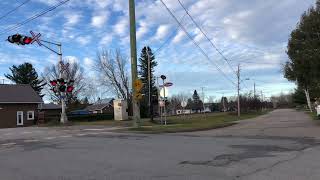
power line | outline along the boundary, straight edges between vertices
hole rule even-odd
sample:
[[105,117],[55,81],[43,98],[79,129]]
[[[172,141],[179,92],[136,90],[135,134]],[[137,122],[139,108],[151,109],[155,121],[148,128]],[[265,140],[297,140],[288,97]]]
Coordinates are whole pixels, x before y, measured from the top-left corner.
[[58,7],[66,3],[71,0],[66,0],[62,1],[59,1],[59,3],[44,10],[39,13],[38,13],[27,19],[14,25],[11,27],[7,28],[1,32],[0,31],[0,35],[2,35],[6,33],[14,30],[35,19],[40,17],[46,14],[51,11],[55,10]]
[[[177,33],[178,29],[178,26],[173,33],[168,37],[169,38],[165,40],[158,48],[158,49],[155,50],[153,54],[155,54],[161,51],[166,44],[170,41],[171,37],[172,36]],[[183,20],[186,14],[184,15],[183,16],[179,22],[182,23]]]
[[236,83],[231,80],[220,68],[214,61],[211,61],[210,57],[205,52],[199,45],[192,37],[185,28],[179,21],[177,18],[168,7],[163,1],[164,0],[160,0],[165,7],[166,9],[169,13],[174,19],[185,33],[194,44],[198,47],[200,51],[209,61],[213,62],[218,71],[228,80],[233,84],[236,85]]
[[228,65],[232,70],[236,75],[236,72],[231,65],[229,61],[223,54],[220,50],[212,41],[202,29],[199,25],[190,14],[186,8],[181,2],[182,1],[178,0],[179,4],[180,4],[187,14],[191,19],[192,21],[197,27],[200,31],[210,43],[212,46],[221,56],[227,63]]
[[29,2],[31,0],[27,0],[23,2],[19,5],[13,9],[9,11],[1,16],[0,15],[0,20],[4,18],[10,14],[18,9],[22,6]]

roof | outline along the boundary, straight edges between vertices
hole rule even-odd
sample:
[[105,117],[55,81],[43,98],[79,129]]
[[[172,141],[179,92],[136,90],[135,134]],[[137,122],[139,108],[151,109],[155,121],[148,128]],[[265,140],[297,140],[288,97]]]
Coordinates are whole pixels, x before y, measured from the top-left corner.
[[103,99],[99,99],[96,103],[93,104],[112,104],[112,103],[114,99],[115,98],[107,98]]
[[60,105],[52,104],[54,103],[51,103],[47,104],[41,104],[39,107],[39,109],[48,110],[58,110],[59,108],[59,111],[62,107]]
[[85,108],[84,110],[93,111],[97,110],[101,110],[105,108],[106,107],[108,107],[112,105],[109,103],[105,104],[97,104],[91,105]]
[[34,91],[32,87],[29,85],[22,84],[16,85],[1,84],[0,87],[0,103],[25,103],[23,104],[43,103],[43,101],[36,91]]

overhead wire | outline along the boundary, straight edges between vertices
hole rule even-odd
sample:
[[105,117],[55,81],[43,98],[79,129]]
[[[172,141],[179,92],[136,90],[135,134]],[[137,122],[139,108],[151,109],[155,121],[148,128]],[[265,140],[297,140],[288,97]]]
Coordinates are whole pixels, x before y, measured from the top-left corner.
[[232,70],[236,75],[236,72],[232,66],[231,65],[227,57],[225,57],[221,50],[216,46],[208,36],[203,30],[200,26],[194,19],[186,8],[181,2],[182,1],[178,0],[179,3],[184,10],[190,18],[192,21],[197,27],[200,31],[210,43],[212,47],[216,50],[227,63],[230,68],[231,70],[232,68]]
[[0,20],[1,20],[6,17],[10,14],[17,10],[18,9],[22,6],[26,4],[32,0],[27,0],[23,2],[16,7],[9,11],[0,16]]
[[[174,30],[176,31],[172,32],[172,33],[158,48],[154,51],[154,55],[155,54],[161,51],[163,48],[170,40],[173,35],[176,34],[179,28],[179,26]],[[182,23],[184,19],[184,18],[186,15],[185,13],[182,18],[181,18],[179,22]]]
[[6,33],[14,30],[21,27],[22,26],[28,23],[33,20],[38,18],[54,10],[60,6],[66,3],[71,0],[65,0],[63,1],[59,1],[59,3],[57,3],[57,4],[50,7],[36,14],[25,20],[18,23],[17,23],[11,27],[7,28],[4,30],[0,32],[0,35],[2,35]]
[[165,1],[161,0],[160,1],[164,6],[169,13],[174,19],[178,24],[180,27],[185,33],[188,37],[193,43],[193,44],[197,46],[200,51],[209,61],[209,62],[213,62],[213,63],[217,69],[225,78],[226,79],[232,83],[234,85],[236,85],[236,83],[228,77],[214,61],[211,61],[210,57],[208,55],[199,45],[188,32],[185,27],[181,24],[177,18],[164,2]]

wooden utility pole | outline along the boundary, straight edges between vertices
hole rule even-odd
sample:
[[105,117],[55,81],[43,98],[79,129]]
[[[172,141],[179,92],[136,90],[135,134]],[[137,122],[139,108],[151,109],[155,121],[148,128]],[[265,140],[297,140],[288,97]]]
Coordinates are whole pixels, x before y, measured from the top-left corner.
[[238,111],[238,117],[240,117],[240,64],[238,64],[237,75],[237,91],[238,95],[237,99],[238,109],[237,107]]
[[256,94],[255,81],[254,82],[254,100],[256,98]]
[[147,49],[147,53],[148,67],[148,100],[149,114],[151,122],[153,122],[153,112],[152,97],[153,97],[151,91],[151,72],[152,74],[151,69],[151,61],[149,51],[149,47],[145,48]]
[[135,1],[133,0],[129,0],[129,11],[130,31],[130,41],[131,61],[131,66],[132,86],[132,98],[133,118],[133,126],[137,127],[140,126],[140,112],[138,102],[134,97],[134,94],[136,94],[135,86],[134,85],[136,79],[137,81],[137,58],[136,39],[136,32],[135,13]]

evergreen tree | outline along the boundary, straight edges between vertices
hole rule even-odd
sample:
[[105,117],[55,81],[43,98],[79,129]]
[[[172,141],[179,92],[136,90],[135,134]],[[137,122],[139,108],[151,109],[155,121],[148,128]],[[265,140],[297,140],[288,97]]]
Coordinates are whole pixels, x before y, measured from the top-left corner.
[[289,57],[289,62],[286,63],[284,67],[284,76],[289,80],[297,83],[298,87],[304,91],[309,108],[312,112],[311,99],[320,94],[312,94],[309,92],[319,92],[313,89],[319,89],[320,81],[320,71],[319,73],[320,63],[319,59],[320,57],[320,50],[319,52],[320,44],[320,20],[320,0],[317,0],[315,7],[311,7],[308,11],[304,12],[298,24],[296,29],[292,31],[291,36],[288,43],[288,49],[287,53]]
[[19,65],[18,67],[14,65],[10,68],[11,74],[5,74],[4,76],[10,80],[17,84],[29,84],[41,97],[45,96],[41,94],[41,91],[45,85],[44,81],[39,79],[38,76],[38,75],[32,64],[26,62],[26,63]]
[[[149,102],[149,98],[148,69],[148,58],[150,61],[150,69],[151,89],[151,106],[152,106],[151,110],[151,114],[153,114],[153,108],[157,103],[158,96],[156,84],[155,86],[154,72],[154,68],[157,66],[157,62],[155,61],[155,57],[150,47],[147,46],[142,49],[141,54],[139,60],[139,66],[138,64],[139,69],[138,74],[143,83],[143,87],[141,91],[145,95],[141,101],[140,106],[141,117],[150,117],[149,111],[150,112],[148,104]],[[151,121],[153,120],[152,118]]]
[[194,104],[195,103],[198,103],[200,101],[200,97],[195,89],[192,97],[193,99]]
[[192,97],[193,99],[193,104],[192,109],[197,111],[197,113],[200,109],[200,112],[203,108],[203,103],[200,99],[200,97],[195,89]]

